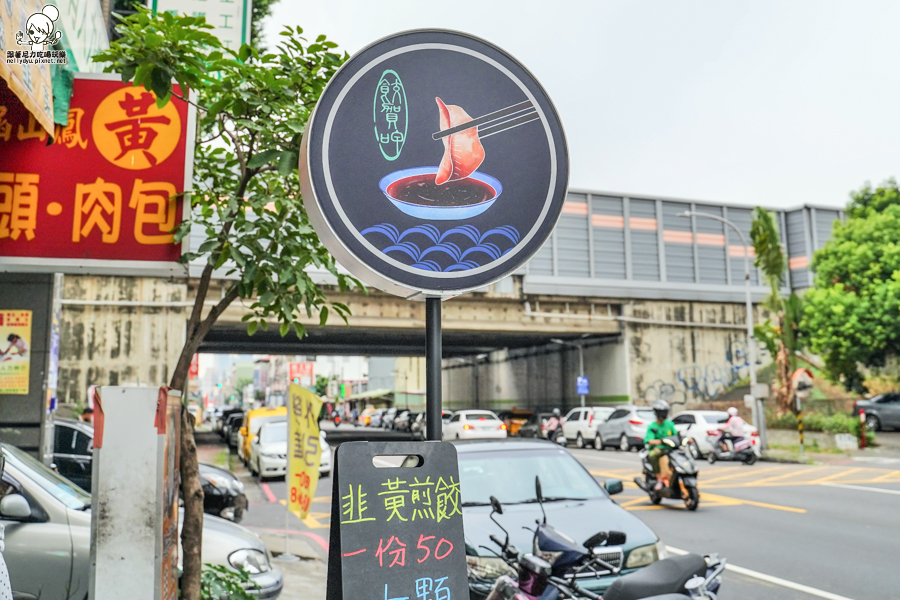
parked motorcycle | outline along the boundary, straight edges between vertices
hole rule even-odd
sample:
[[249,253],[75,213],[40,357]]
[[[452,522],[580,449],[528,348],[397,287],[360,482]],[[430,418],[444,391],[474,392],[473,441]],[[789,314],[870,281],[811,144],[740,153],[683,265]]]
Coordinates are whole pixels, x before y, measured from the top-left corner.
[[747,437],[735,439],[731,436],[726,436],[722,434],[716,436],[710,436],[709,440],[712,446],[712,450],[708,453],[706,458],[710,464],[714,464],[717,460],[732,461],[740,461],[748,465],[752,465],[758,460],[751,438]]
[[[691,554],[661,560],[640,570],[617,579],[602,597],[578,585],[575,578],[590,574],[598,577],[621,572],[622,568],[605,560],[618,553],[620,566],[626,536],[623,532],[599,532],[580,544],[547,523],[545,511],[543,521],[537,520],[533,541],[533,553],[520,553],[517,548],[509,543],[509,534],[495,518],[496,514],[503,514],[502,506],[495,497],[491,497],[492,512],[490,518],[506,534],[503,541],[492,535],[490,539],[499,547],[499,551],[481,546],[499,557],[516,572],[516,578],[503,574],[493,582],[486,600],[556,600],[560,598],[598,600],[674,600],[691,598],[698,600],[716,600],[726,562],[714,555],[706,556]],[[536,478],[536,496],[543,513],[543,501],[539,478]],[[554,557],[549,561],[541,555]]]
[[682,442],[679,436],[672,436],[661,441],[670,448],[667,455],[672,474],[667,485],[658,490],[656,488],[657,478],[648,458],[648,449],[642,449],[640,453],[643,469],[643,478],[639,477],[634,479],[635,483],[648,494],[653,504],[659,504],[663,498],[684,500],[687,510],[693,511],[698,508],[700,499],[697,483],[699,469],[687,448],[687,440]]

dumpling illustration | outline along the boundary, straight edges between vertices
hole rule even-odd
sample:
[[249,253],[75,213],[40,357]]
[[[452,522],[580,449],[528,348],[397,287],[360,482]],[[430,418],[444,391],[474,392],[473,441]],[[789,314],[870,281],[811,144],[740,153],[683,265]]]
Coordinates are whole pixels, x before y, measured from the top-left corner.
[[[484,159],[485,155],[484,149],[478,137],[477,126],[443,137],[444,154],[435,178],[435,184],[440,185],[447,182],[463,179],[475,172]],[[460,125],[472,120],[465,110],[458,106],[445,104],[440,98],[436,96],[436,102],[439,108],[440,128],[442,130]]]

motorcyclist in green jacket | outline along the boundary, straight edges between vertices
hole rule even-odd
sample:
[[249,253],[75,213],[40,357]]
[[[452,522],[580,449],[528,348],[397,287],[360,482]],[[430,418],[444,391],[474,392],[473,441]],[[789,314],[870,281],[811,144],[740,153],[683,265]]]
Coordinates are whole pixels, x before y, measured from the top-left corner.
[[[656,421],[648,425],[644,442],[649,447],[648,458],[654,470],[654,474],[658,477],[660,473],[660,459],[670,449],[661,441],[668,437],[677,435],[677,431],[673,422],[667,418],[670,410],[669,403],[661,399],[655,402],[652,407],[656,417]],[[663,488],[664,483],[658,480],[655,486],[656,491]]]

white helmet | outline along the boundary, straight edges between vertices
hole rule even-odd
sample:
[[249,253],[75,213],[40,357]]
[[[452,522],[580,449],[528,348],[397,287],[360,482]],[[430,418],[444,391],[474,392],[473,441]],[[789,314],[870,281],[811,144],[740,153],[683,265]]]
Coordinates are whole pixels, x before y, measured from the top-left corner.
[[738,416],[738,409],[735,407],[729,407],[727,411],[730,416],[733,417]]

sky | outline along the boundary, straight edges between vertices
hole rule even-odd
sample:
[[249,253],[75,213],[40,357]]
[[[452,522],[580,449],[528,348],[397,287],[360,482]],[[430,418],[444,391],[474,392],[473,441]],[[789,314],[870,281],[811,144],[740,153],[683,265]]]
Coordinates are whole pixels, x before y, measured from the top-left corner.
[[850,191],[900,175],[900,34],[900,1],[777,0],[653,0],[456,0],[452,2],[393,0],[279,0],[265,28],[269,47],[274,47],[283,25],[301,25],[310,40],[322,33],[351,54],[389,34],[414,28],[444,28],[467,32],[486,39],[516,57],[538,78],[558,109],[566,132],[571,163],[570,188],[783,208],[807,204],[843,207]]

